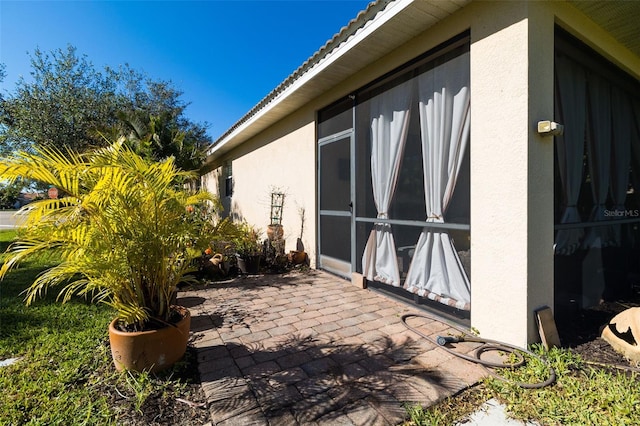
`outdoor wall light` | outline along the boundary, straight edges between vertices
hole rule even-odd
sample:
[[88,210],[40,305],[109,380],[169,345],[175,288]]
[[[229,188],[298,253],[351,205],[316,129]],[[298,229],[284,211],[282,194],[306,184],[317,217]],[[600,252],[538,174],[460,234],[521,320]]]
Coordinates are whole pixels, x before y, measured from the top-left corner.
[[546,120],[544,121],[539,121],[537,124],[537,132],[542,136],[551,136],[562,135],[564,130],[564,126],[558,123],[551,121]]

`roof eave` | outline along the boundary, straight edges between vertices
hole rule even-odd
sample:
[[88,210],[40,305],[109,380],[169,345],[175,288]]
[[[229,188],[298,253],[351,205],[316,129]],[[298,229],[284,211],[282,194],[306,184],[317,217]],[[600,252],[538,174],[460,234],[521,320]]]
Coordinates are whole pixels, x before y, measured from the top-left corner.
[[[340,59],[361,44],[370,34],[383,25],[416,0],[398,0],[394,1],[380,0],[372,3],[353,20],[321,48],[316,53],[259,103],[255,106],[214,143],[208,150],[207,157],[219,157],[261,131],[276,121],[310,100],[322,89],[340,82],[325,82],[314,85],[318,77]],[[286,103],[301,92],[304,87],[308,93],[300,95],[294,102]],[[354,67],[353,72],[358,71],[360,67]]]
[[[430,25],[416,25],[415,31],[423,31],[431,25],[462,8],[472,0],[423,1],[419,0],[377,0],[372,3],[304,63],[214,142],[207,152],[207,163],[213,161],[315,98],[323,92],[340,83],[350,74],[354,74],[386,53],[369,54],[366,59],[359,61],[349,61],[345,60],[374,33],[412,5],[414,9],[428,8],[439,9],[435,12],[431,11],[427,12],[433,19]],[[627,23],[625,28],[621,29],[616,28],[615,23],[607,23],[607,5],[596,8],[592,3],[578,0],[567,1],[609,31],[629,32],[638,33],[637,27]],[[624,43],[634,53],[638,52],[638,43]],[[638,9],[630,6],[626,14],[639,15]],[[340,64],[341,72],[331,71],[332,66]],[[628,22],[638,22],[634,19]]]

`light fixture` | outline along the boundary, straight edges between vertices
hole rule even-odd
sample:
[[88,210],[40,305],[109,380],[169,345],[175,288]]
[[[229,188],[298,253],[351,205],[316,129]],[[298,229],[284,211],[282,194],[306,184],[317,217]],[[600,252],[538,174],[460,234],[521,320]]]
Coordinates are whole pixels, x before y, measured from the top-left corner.
[[562,135],[564,131],[564,126],[558,123],[548,120],[543,121],[539,121],[537,124],[537,132],[542,136],[551,136]]

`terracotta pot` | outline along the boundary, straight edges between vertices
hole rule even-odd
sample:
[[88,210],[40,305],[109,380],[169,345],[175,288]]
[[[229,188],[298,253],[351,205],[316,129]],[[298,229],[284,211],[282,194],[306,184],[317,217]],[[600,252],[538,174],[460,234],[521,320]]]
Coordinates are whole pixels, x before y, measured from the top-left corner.
[[267,232],[267,236],[270,241],[278,240],[282,239],[284,234],[283,227],[281,224],[270,224],[272,225],[268,225]]
[[288,256],[290,262],[297,265],[301,264],[305,262],[307,258],[307,253],[303,251],[299,251],[295,250],[297,251],[290,251],[289,255]]
[[157,372],[170,367],[176,362],[181,359],[186,351],[189,335],[191,318],[190,313],[186,308],[179,306],[172,306],[182,314],[183,318],[174,326],[169,326],[156,330],[137,332],[124,332],[115,328],[117,319],[113,320],[109,327],[109,336],[112,355],[116,368],[119,372],[125,369],[140,372],[144,371]]

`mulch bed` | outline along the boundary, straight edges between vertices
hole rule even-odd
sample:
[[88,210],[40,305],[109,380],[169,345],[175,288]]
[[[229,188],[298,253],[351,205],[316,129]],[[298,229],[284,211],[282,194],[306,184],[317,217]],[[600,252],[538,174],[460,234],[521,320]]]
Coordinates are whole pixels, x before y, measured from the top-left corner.
[[205,425],[211,422],[211,419],[206,398],[201,386],[199,374],[196,349],[189,345],[182,366],[173,373],[171,379],[181,379],[186,385],[177,393],[181,396],[169,396],[160,391],[149,396],[140,407],[140,411],[136,411],[132,406],[131,400],[135,396],[130,392],[116,391],[112,388],[103,390],[111,396],[111,405],[116,408],[118,425],[136,425],[162,426],[166,425],[189,426]]
[[607,325],[614,316],[628,308],[640,306],[639,300],[626,301],[604,302],[596,306],[556,316],[556,322],[562,346],[569,348],[578,354],[586,361],[611,365],[630,366],[634,367],[625,357],[618,353],[604,340],[600,336],[603,327]]

